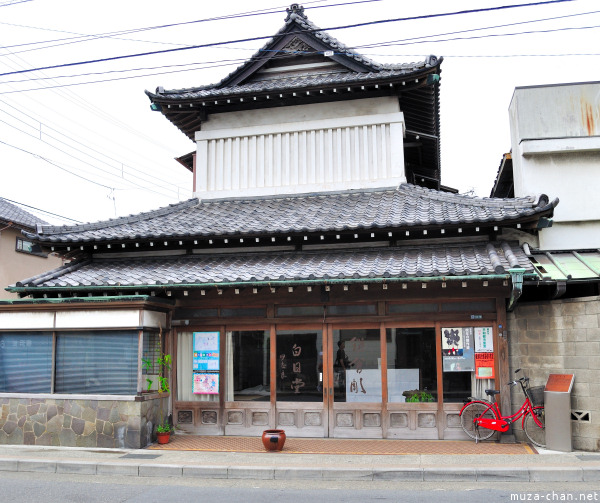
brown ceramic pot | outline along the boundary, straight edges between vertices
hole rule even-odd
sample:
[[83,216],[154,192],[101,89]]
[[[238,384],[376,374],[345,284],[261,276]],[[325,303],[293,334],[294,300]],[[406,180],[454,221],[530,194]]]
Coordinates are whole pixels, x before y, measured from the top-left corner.
[[157,432],[157,442],[160,444],[165,444],[169,442],[171,433],[169,432],[162,432],[164,433]]
[[271,430],[265,430],[262,435],[262,442],[264,446],[267,451],[282,451],[286,438],[285,430],[275,429]]

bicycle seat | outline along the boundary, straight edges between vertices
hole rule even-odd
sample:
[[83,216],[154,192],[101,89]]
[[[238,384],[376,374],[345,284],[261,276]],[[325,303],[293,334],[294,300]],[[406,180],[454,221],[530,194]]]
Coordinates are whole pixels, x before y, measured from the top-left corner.
[[486,388],[485,392],[487,395],[492,396],[499,394],[500,394],[500,391],[497,390],[487,389]]

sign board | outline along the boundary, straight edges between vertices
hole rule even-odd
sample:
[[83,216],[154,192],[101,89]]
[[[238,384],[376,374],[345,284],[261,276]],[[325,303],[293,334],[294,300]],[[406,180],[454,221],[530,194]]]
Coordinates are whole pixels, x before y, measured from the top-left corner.
[[475,352],[477,353],[486,352],[493,353],[493,332],[492,327],[475,327]]
[[219,373],[215,372],[193,372],[193,394],[205,394],[214,395],[219,394]]
[[471,372],[475,370],[474,353],[473,327],[451,327],[451,328],[441,328],[442,344],[443,366],[443,372],[454,372],[467,371]]
[[573,385],[574,379],[574,374],[550,374],[546,384],[545,391],[553,392],[557,392],[570,393]]
[[495,379],[494,364],[494,353],[475,353],[475,367],[476,373],[475,377],[478,379]]
[[219,359],[220,353],[219,338],[220,332],[193,332],[193,371],[219,371]]

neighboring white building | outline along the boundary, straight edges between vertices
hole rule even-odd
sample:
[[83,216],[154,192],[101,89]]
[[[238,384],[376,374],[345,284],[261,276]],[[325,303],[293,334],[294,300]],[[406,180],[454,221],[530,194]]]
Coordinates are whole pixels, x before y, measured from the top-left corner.
[[560,203],[555,212],[552,227],[541,231],[539,237],[539,249],[549,251],[596,249],[600,247],[600,206],[596,200],[600,189],[600,82],[590,82],[516,88],[509,108],[512,151],[512,166],[515,197],[544,193],[559,197]]

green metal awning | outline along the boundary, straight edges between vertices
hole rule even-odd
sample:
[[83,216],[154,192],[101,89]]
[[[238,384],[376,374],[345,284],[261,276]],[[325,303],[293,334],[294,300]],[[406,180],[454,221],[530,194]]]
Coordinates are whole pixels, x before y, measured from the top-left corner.
[[558,281],[585,280],[596,280],[600,279],[600,250],[593,251],[533,252],[529,257],[536,271],[543,280]]

